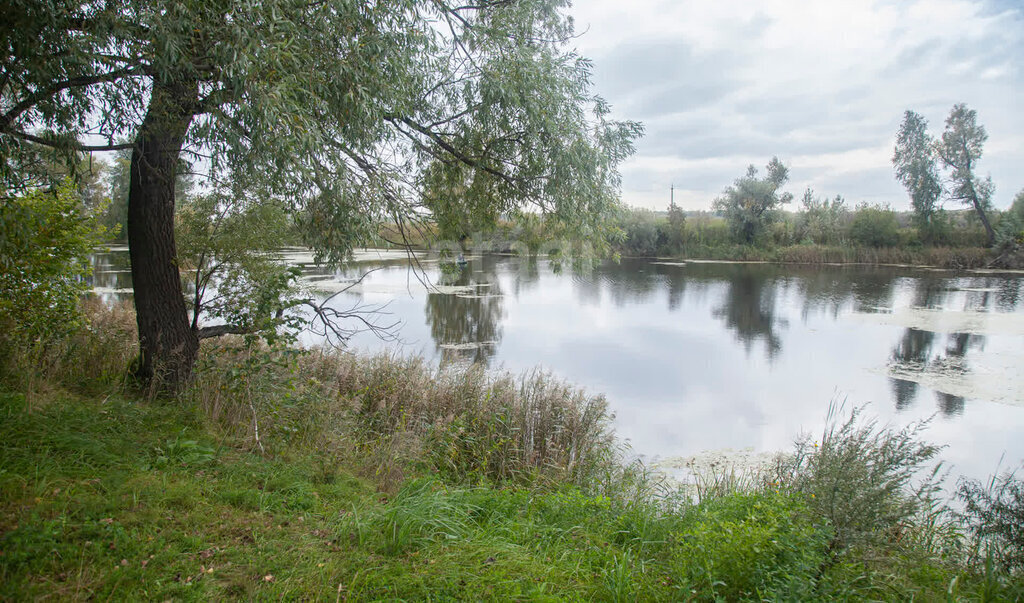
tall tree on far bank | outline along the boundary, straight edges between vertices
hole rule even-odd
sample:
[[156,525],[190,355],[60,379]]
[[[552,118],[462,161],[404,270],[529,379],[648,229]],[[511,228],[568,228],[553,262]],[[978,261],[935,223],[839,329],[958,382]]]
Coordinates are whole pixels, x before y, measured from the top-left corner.
[[406,226],[432,210],[424,194],[443,184],[451,206],[482,215],[502,214],[533,205],[587,237],[618,202],[618,164],[631,153],[641,125],[610,120],[608,106],[590,91],[590,63],[567,47],[574,32],[566,0],[484,0],[463,5],[440,0],[208,1],[161,2],[154,0],[10,0],[0,26],[0,173],[5,195],[14,188],[36,149],[46,147],[61,153],[126,150],[130,152],[127,225],[141,352],[138,377],[175,390],[190,377],[204,331],[187,318],[174,228],[175,188],[183,161],[201,164],[208,172],[205,184],[243,211],[261,203],[273,203],[287,211],[321,260],[341,261],[384,220]]
[[977,161],[981,157],[984,144],[988,137],[984,127],[978,124],[976,111],[968,109],[965,104],[956,104],[946,120],[945,130],[936,148],[944,165],[951,170],[950,179],[950,197],[974,208],[987,233],[989,247],[995,244],[995,233],[985,211],[991,209],[991,199],[994,187],[990,177],[981,178],[975,174]]
[[936,164],[936,152],[935,141],[927,132],[927,120],[916,112],[907,110],[898,133],[892,160],[897,178],[909,193],[919,231],[925,241],[935,243],[940,228],[936,221],[937,204],[942,192],[942,186]]
[[714,209],[724,215],[735,238],[742,243],[748,244],[753,243],[766,227],[776,221],[782,205],[790,202],[793,197],[791,193],[779,194],[780,189],[788,180],[788,169],[777,157],[773,157],[766,167],[766,177],[758,179],[756,167],[750,165],[745,176],[736,180],[733,185],[725,189],[722,195],[714,201]]

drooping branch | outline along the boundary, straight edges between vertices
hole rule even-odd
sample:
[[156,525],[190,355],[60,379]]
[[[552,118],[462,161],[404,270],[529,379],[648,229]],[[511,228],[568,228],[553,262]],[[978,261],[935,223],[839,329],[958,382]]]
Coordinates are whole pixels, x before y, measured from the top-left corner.
[[[375,268],[365,272],[358,278],[318,303],[310,299],[301,300],[296,303],[310,308],[314,311],[314,319],[307,325],[311,332],[323,337],[333,345],[332,337],[342,345],[355,334],[361,331],[369,331],[384,341],[393,341],[397,339],[396,331],[402,322],[398,320],[386,325],[379,324],[370,318],[388,315],[384,311],[388,304],[370,305],[356,304],[347,310],[339,310],[330,306],[330,302],[339,295],[348,291],[362,282],[368,275],[382,268]],[[353,321],[362,324],[362,328],[347,328],[340,325],[344,321]]]
[[[313,310],[313,317],[306,326],[311,332],[324,338],[330,344],[345,344],[355,333],[368,331],[384,341],[397,341],[397,330],[402,321],[396,320],[387,324],[381,324],[374,318],[390,314],[384,311],[388,304],[371,305],[358,303],[345,310],[340,310],[329,305],[334,298],[358,285],[371,273],[382,268],[374,268],[364,273],[357,279],[319,302],[308,298],[292,301],[288,307],[304,306]],[[257,333],[268,328],[267,324],[262,326],[219,324],[196,329],[197,338],[201,340],[231,335],[249,335]],[[284,323],[284,308],[279,308],[269,324],[276,326]],[[342,324],[354,322],[358,325],[353,328]]]
[[16,104],[0,118],[0,131],[10,131],[9,127],[18,117],[38,104],[68,89],[88,86],[117,80],[121,78],[147,74],[147,68],[143,65],[136,65],[129,68],[121,69],[105,73],[81,76],[58,82],[46,88],[37,91]]
[[[325,338],[327,342],[333,345],[335,341],[342,344],[348,341],[355,333],[368,331],[384,341],[397,341],[396,331],[401,324],[401,320],[396,320],[386,325],[378,324],[373,318],[388,315],[384,310],[387,305],[367,305],[357,304],[347,310],[340,310],[328,306],[324,303],[318,304],[310,300],[303,300],[302,305],[312,308],[316,319],[309,324],[310,331]],[[358,322],[362,327],[343,327],[342,322]]]
[[408,136],[408,132],[397,125],[400,123],[425,136],[461,162],[470,167],[481,170],[494,176],[513,186],[518,184],[517,180],[508,174],[491,166],[485,164],[479,160],[469,156],[454,147],[435,132],[406,117],[389,117],[388,121],[397,126],[400,131]]
[[17,138],[30,142],[44,146],[57,149],[68,149],[81,152],[96,152],[126,150],[134,148],[134,143],[125,143],[102,145],[86,145],[65,137],[57,137],[45,138],[8,128],[3,131]]

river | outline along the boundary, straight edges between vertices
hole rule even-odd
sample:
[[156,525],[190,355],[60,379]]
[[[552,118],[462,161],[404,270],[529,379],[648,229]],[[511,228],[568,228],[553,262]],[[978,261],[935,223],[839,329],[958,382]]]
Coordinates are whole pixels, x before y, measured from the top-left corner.
[[[868,405],[867,413],[895,427],[932,417],[926,439],[946,446],[941,455],[953,474],[982,478],[997,469],[1018,466],[1024,457],[1024,278],[1021,274],[862,266],[784,266],[767,264],[625,260],[582,272],[511,256],[471,256],[467,267],[444,274],[435,259],[422,258],[418,274],[400,253],[367,251],[342,270],[318,269],[305,252],[286,252],[283,259],[304,268],[305,282],[321,299],[346,287],[330,302],[341,309],[354,305],[385,306],[379,324],[397,323],[395,340],[383,340],[367,332],[355,334],[347,345],[356,350],[422,354],[437,363],[482,362],[492,368],[520,371],[542,367],[592,392],[604,393],[615,413],[615,430],[643,458],[666,465],[702,452],[726,450],[753,455],[787,449],[800,433],[821,434],[830,404]],[[107,296],[130,295],[125,251],[95,256],[97,290]],[[315,335],[304,334],[304,345],[321,343]]]

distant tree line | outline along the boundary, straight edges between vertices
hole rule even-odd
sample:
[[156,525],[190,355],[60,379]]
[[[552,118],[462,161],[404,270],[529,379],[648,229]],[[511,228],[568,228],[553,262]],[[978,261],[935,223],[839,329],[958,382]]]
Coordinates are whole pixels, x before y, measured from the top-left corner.
[[[717,257],[737,255],[737,248],[769,249],[787,246],[810,246],[894,248],[1007,246],[1024,242],[1024,191],[1019,192],[1010,209],[1001,213],[991,206],[994,186],[990,177],[981,178],[976,168],[988,136],[975,111],[960,103],[952,108],[940,138],[929,136],[926,119],[911,110],[906,112],[897,136],[892,162],[897,180],[907,189],[911,203],[911,212],[896,212],[888,206],[860,203],[851,209],[842,195],[820,197],[810,188],[806,189],[795,212],[783,209],[793,201],[793,195],[782,190],[789,178],[789,169],[775,156],[768,162],[763,177],[753,165],[712,203],[713,212],[684,212],[673,202],[665,213],[639,209],[624,209],[617,218],[622,234],[619,250],[625,255],[650,256],[692,255]],[[944,200],[967,207],[963,210],[945,210]]]
[[[896,211],[887,206],[860,203],[851,208],[842,196],[824,197],[809,189],[804,192],[798,211],[779,211],[775,219],[749,245],[740,241],[726,218],[711,211],[678,211],[682,219],[671,223],[668,212],[637,208],[624,208],[615,220],[621,234],[616,249],[624,256],[660,257],[677,256],[718,258],[764,258],[757,252],[783,248],[897,248],[911,250],[934,248],[980,248],[987,244],[987,234],[975,214],[967,209],[942,212],[944,233],[941,244],[924,241],[918,228],[916,214],[910,211]],[[1016,230],[1018,240],[1024,241],[1024,190],[1006,212],[993,211],[988,215],[997,232]]]

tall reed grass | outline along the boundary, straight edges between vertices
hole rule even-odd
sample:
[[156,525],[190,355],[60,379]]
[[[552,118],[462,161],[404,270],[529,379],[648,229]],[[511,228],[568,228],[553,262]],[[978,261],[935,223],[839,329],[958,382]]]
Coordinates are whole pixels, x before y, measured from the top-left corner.
[[272,349],[230,341],[204,347],[193,384],[185,394],[216,424],[264,451],[268,445],[291,446],[304,439],[325,452],[342,447],[369,466],[384,489],[394,489],[410,470],[427,470],[451,481],[501,483],[553,482],[590,483],[601,473],[615,472],[619,458],[605,399],[569,385],[544,372],[534,371],[518,376],[487,371],[480,367],[432,368],[423,358],[383,355],[363,357],[335,351]]
[[17,390],[31,392],[40,392],[62,387],[85,393],[93,393],[115,387],[123,387],[131,364],[138,355],[135,314],[130,301],[108,304],[93,296],[88,296],[79,303],[83,318],[81,324],[69,332],[43,336],[33,341],[14,340],[5,332],[0,332],[0,381]]
[[730,244],[714,245],[690,245],[683,247],[678,255],[683,258],[744,261],[757,261],[802,264],[844,264],[928,266],[951,269],[969,269],[986,267],[993,260],[990,250],[978,247],[921,247],[917,248],[895,247],[884,247],[880,248],[815,245],[795,245],[776,247],[759,247]]

